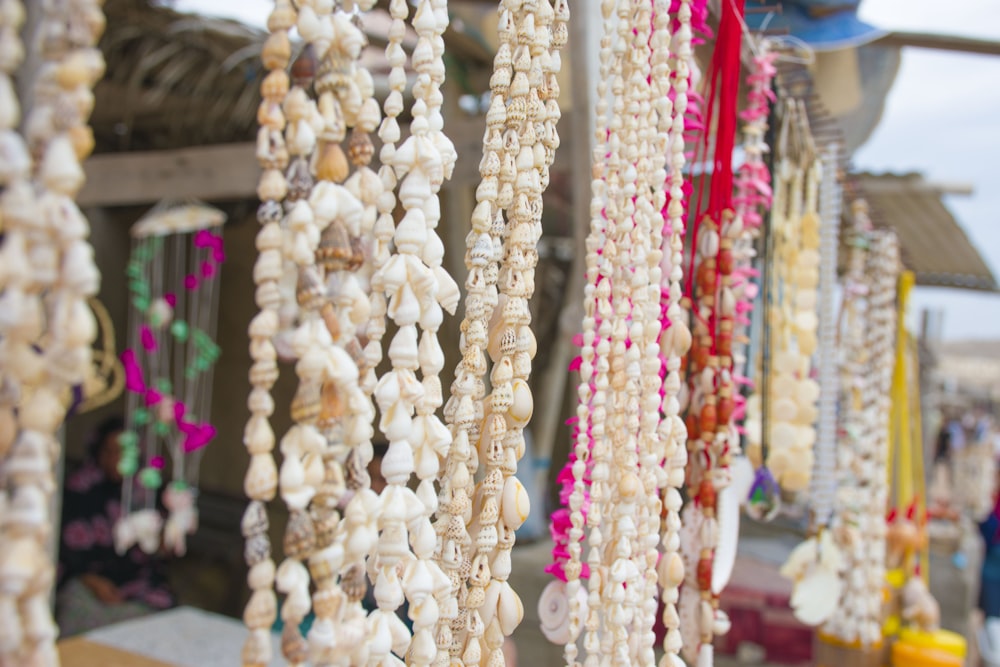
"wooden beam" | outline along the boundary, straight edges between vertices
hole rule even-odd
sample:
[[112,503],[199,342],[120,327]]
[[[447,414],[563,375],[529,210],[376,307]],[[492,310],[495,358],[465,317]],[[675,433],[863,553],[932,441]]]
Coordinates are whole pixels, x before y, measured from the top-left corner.
[[893,31],[875,43],[888,46],[921,48],[973,54],[1000,56],[1000,41],[959,36],[927,33]]
[[86,183],[78,198],[79,206],[119,206],[155,203],[163,199],[181,199],[190,198],[216,202],[254,197],[259,171],[253,142],[163,151],[95,155],[85,163]]
[[[81,206],[117,206],[151,204],[164,199],[195,199],[216,202],[255,198],[259,172],[253,143],[235,143],[164,151],[109,153],[92,156],[84,165],[87,181],[77,200]],[[447,122],[446,132],[454,144],[459,157],[449,186],[478,185],[485,116],[456,116]],[[564,140],[562,148],[558,152],[552,171],[569,170],[573,161],[571,142]],[[558,125],[565,138],[573,125],[572,114],[565,114]]]
[[975,189],[973,184],[962,182],[928,181],[913,179],[890,179],[866,178],[862,176],[862,189],[869,194],[899,194],[907,192],[916,192],[941,196],[970,196],[974,194]]

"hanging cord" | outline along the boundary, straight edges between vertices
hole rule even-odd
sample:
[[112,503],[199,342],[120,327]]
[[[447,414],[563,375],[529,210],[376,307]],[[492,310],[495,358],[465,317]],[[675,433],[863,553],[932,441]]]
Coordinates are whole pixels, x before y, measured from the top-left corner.
[[812,489],[813,518],[815,526],[821,529],[829,525],[833,513],[836,491],[836,477],[837,398],[839,393],[839,380],[836,356],[837,328],[834,293],[837,276],[837,249],[842,198],[837,176],[839,146],[830,144],[822,157],[820,252],[820,279],[819,380],[820,388],[819,409]]

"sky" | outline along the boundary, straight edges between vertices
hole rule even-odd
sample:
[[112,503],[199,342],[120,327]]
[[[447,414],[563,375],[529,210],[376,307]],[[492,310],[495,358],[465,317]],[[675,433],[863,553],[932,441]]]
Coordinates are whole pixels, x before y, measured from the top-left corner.
[[[968,183],[975,189],[971,196],[946,198],[946,203],[996,274],[1000,278],[1000,182],[1000,93],[1000,56],[978,56],[917,49],[904,49],[901,68],[887,102],[883,119],[867,143],[855,154],[853,162],[858,169],[876,172],[922,172],[928,180]],[[1000,0],[953,0],[943,5],[940,0],[863,0],[860,17],[882,29],[928,32],[1000,40]],[[943,311],[943,336],[947,339],[1000,339],[1000,297],[938,288],[918,288],[914,294],[911,315],[914,322],[923,307]],[[263,27],[273,0],[176,0],[174,6],[180,10],[227,16]]]

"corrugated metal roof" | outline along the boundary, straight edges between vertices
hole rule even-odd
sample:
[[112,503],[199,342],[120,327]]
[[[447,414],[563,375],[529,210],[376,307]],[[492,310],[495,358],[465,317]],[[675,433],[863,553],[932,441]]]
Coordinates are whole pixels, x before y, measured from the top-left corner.
[[919,174],[882,174],[861,173],[851,175],[861,192],[850,192],[851,198],[860,194],[869,202],[873,223],[894,229],[899,237],[905,266],[915,273],[917,285],[945,287],[994,292],[1000,291],[993,273],[957,221],[942,201],[943,189],[928,182]]

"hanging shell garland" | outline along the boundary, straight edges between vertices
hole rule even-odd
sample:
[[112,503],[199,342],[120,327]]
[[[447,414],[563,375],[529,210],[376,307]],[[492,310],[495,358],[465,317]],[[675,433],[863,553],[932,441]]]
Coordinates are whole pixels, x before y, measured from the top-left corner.
[[286,70],[292,57],[288,31],[296,25],[297,15],[289,0],[277,0],[267,22],[270,35],[263,48],[261,60],[269,71],[261,85],[262,100],[258,112],[257,158],[262,170],[257,193],[261,203],[256,214],[261,227],[256,240],[258,255],[253,272],[259,311],[248,328],[252,365],[248,376],[252,387],[247,405],[251,415],[244,432],[244,442],[250,455],[250,464],[244,479],[244,491],[251,501],[243,517],[242,530],[245,541],[245,558],[249,568],[248,581],[252,594],[243,615],[249,632],[241,653],[244,667],[265,664],[271,661],[273,653],[270,631],[278,613],[275,593],[276,567],[271,555],[266,504],[276,496],[279,480],[278,470],[272,454],[276,438],[269,420],[276,408],[270,392],[278,378],[277,352],[273,342],[279,331],[282,296],[279,283],[283,275],[283,249],[286,242],[281,223],[284,216],[283,203],[289,193],[289,183],[284,173],[289,164],[290,156],[284,133],[287,123],[283,108],[290,89],[290,79]]
[[867,213],[867,203],[860,200],[852,205],[853,228],[850,240],[844,298],[844,330],[842,338],[841,384],[845,441],[839,449],[837,465],[838,481],[834,524],[839,546],[845,557],[843,591],[838,608],[823,629],[846,642],[858,642],[870,647],[882,638],[883,589],[886,569],[886,523],[884,518],[888,501],[887,468],[891,385],[895,356],[896,314],[895,303],[896,285],[900,269],[898,242],[893,232],[872,229]]
[[5,237],[0,252],[0,395],[0,407],[9,419],[2,449],[8,450],[3,472],[4,495],[0,499],[0,540],[5,546],[0,562],[0,623],[5,627],[0,645],[0,663],[39,666],[57,665],[56,636],[49,603],[55,572],[45,548],[54,518],[48,516],[49,498],[56,489],[53,468],[60,447],[55,435],[71,402],[71,387],[83,385],[90,367],[91,345],[98,329],[86,301],[97,293],[100,279],[88,240],[88,223],[73,201],[85,178],[80,163],[94,147],[87,121],[93,106],[92,88],[104,72],[104,61],[96,45],[105,24],[98,1],[43,6],[37,35],[41,62],[36,80],[34,106],[25,121],[25,139],[15,131],[21,116],[11,77],[25,54],[18,35],[26,14],[18,0],[0,1],[0,40],[4,51],[0,66],[0,185],[5,187],[0,203]]

